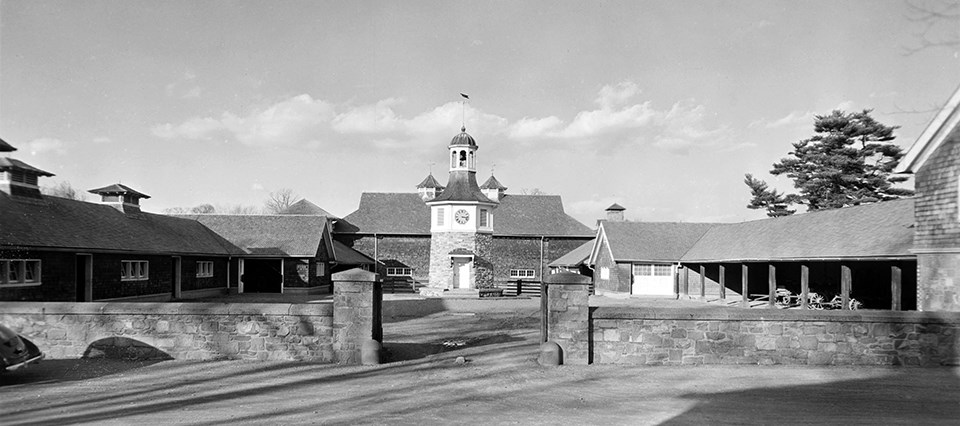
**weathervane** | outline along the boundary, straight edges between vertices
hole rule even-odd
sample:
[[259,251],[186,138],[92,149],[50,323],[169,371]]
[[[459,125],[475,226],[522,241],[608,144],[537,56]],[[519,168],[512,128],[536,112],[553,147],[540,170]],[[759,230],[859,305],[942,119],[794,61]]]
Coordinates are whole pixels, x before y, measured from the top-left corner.
[[461,92],[460,95],[465,99],[461,101],[462,107],[462,128],[461,130],[465,132],[466,128],[465,127],[465,104],[468,99],[469,101],[469,96],[466,94]]

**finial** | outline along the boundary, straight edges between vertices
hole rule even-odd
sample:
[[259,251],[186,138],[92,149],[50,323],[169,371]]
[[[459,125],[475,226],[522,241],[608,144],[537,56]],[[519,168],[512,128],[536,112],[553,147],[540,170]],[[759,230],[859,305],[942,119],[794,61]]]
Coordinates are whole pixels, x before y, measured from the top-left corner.
[[461,132],[465,132],[466,130],[465,126],[462,126],[461,128]]

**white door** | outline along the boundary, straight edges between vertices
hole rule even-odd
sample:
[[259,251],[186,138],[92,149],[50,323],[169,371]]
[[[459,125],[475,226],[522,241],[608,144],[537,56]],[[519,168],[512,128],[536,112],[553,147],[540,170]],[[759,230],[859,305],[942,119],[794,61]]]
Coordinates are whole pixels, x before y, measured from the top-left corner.
[[631,293],[635,295],[648,295],[669,296],[674,295],[674,280],[673,276],[675,272],[672,265],[668,264],[635,264],[633,267],[633,280]]
[[470,279],[471,267],[472,262],[465,260],[461,261],[457,261],[456,268],[457,268],[456,275],[457,275],[456,280],[457,280],[456,284],[457,288],[472,288]]

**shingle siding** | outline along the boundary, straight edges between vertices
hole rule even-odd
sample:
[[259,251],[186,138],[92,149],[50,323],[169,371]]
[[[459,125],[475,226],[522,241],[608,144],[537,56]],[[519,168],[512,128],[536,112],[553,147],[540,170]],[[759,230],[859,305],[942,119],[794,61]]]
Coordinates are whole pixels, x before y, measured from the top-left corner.
[[15,301],[76,301],[76,286],[73,278],[75,274],[75,254],[66,252],[46,252],[27,250],[0,250],[0,259],[39,259],[41,263],[41,285],[25,287],[0,287],[0,300]]
[[960,172],[960,134],[955,131],[949,140],[937,149],[916,175],[915,186],[917,194],[915,212],[916,226],[914,244],[917,249],[944,248],[960,248],[960,218],[958,218],[958,178]]

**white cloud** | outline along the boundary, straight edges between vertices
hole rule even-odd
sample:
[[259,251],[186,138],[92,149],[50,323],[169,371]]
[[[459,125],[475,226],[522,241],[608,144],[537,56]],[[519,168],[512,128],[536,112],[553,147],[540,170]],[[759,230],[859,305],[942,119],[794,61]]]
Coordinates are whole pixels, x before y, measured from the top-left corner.
[[165,92],[166,96],[173,98],[189,99],[194,98],[199,98],[202,93],[202,88],[195,83],[196,75],[190,72],[185,72],[179,80],[170,83],[165,86]]
[[52,138],[39,138],[31,141],[26,144],[25,151],[29,151],[32,156],[41,155],[47,153],[53,153],[59,155],[63,155],[67,153],[66,147],[64,142],[58,139]]
[[251,185],[251,190],[254,191],[262,191],[264,190],[264,186],[259,183],[255,183]]
[[834,110],[841,110],[849,112],[854,110],[854,102],[847,100],[839,103],[835,106],[826,111],[819,113],[812,111],[793,111],[781,118],[771,121],[765,118],[759,119],[750,123],[747,128],[755,128],[760,127],[773,129],[780,128],[806,126],[812,126],[815,115],[821,115],[826,114]]

